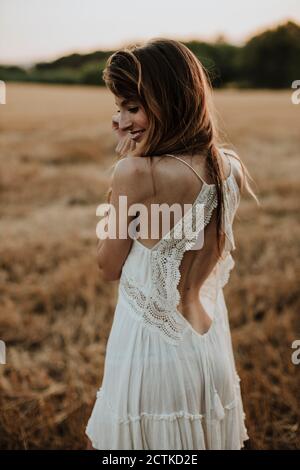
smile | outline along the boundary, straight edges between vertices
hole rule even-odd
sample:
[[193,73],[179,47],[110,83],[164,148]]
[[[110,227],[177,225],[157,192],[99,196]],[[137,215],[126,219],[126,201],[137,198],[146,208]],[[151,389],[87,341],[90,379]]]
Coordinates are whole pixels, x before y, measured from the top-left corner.
[[134,131],[135,132],[131,131],[130,134],[135,135],[135,134],[144,132],[144,129],[140,129],[142,130]]
[[133,140],[137,140],[142,134],[144,131],[145,130],[140,130],[138,131],[130,132],[130,135]]

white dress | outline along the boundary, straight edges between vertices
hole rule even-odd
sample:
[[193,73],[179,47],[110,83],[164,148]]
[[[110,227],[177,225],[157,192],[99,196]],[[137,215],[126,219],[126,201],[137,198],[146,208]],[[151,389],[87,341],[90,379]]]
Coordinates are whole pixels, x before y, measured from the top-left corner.
[[[238,375],[236,371],[226,306],[222,289],[227,282],[234,262],[230,252],[235,249],[232,227],[234,216],[240,201],[239,189],[232,171],[232,164],[230,175],[223,183],[225,191],[225,225],[226,241],[222,257],[200,289],[199,296],[202,304],[213,320],[209,330],[203,334],[198,333],[177,309],[180,299],[180,295],[177,287],[180,279],[179,267],[185,251],[194,247],[199,233],[208,223],[217,204],[216,188],[214,184],[208,184],[195,172],[203,182],[201,190],[189,211],[175,225],[151,250],[135,239],[123,267],[119,283],[118,298],[111,330],[107,345],[103,380],[91,415],[85,430],[94,448],[106,450],[131,450],[135,449],[170,450],[240,449],[248,438]],[[182,236],[182,223],[194,228]]]

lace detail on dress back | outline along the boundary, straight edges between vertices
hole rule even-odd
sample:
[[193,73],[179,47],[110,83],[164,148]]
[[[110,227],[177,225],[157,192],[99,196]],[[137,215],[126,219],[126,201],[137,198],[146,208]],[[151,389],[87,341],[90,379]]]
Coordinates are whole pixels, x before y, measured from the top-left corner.
[[187,327],[186,321],[177,310],[180,299],[180,295],[177,287],[180,280],[180,266],[184,253],[192,248],[199,239],[201,232],[210,221],[213,210],[218,205],[215,187],[203,186],[201,191],[191,208],[179,221],[165,237],[164,236],[150,253],[151,273],[152,278],[150,291],[147,298],[141,288],[137,286],[122,272],[120,283],[121,290],[128,298],[130,303],[139,313],[148,326],[160,332],[168,342],[176,344],[181,340],[183,332]]
[[[180,277],[180,265],[185,252],[192,249],[204,234],[204,229],[211,219],[213,211],[218,205],[217,194],[215,185],[209,185],[205,183],[192,206],[182,218],[174,226],[171,231],[156,244],[152,250],[148,249],[151,272],[151,285],[147,295],[137,283],[127,275],[126,270],[122,270],[120,281],[120,290],[141,320],[150,328],[161,334],[166,341],[177,345],[189,325],[177,308],[180,301],[180,294],[178,288]],[[204,289],[211,290],[213,284],[215,289],[224,286],[229,277],[229,272],[234,264],[229,251],[235,249],[235,247],[231,225],[236,207],[236,196],[231,192],[236,193],[236,188],[231,180],[232,173],[224,182],[224,194],[225,206],[224,219],[226,236],[230,246],[225,244],[224,255],[215,267],[212,274],[203,285]],[[214,278],[217,274],[219,279]]]

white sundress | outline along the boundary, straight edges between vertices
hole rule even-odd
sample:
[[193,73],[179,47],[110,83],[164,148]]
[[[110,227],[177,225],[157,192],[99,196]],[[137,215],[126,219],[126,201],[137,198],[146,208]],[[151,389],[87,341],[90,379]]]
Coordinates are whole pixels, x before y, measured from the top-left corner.
[[[228,281],[234,262],[230,252],[235,249],[232,227],[234,216],[240,201],[239,189],[231,167],[230,174],[224,182],[225,213],[224,214],[226,241],[222,256],[200,289],[199,296],[202,304],[213,320],[209,330],[203,334],[198,333],[177,309],[180,299],[178,288],[180,277],[179,267],[184,254],[196,243],[198,234],[208,223],[218,203],[215,184],[207,184],[188,163],[178,157],[173,156],[189,166],[203,182],[202,188],[191,208],[151,250],[135,239],[123,267],[119,283],[118,298],[112,326],[107,344],[103,378],[92,413],[86,427],[86,433],[95,449],[110,450],[174,450],[241,449],[244,441],[249,438],[244,423],[245,416],[241,397],[240,380],[235,367],[227,310],[222,289]],[[182,238],[182,224],[192,222],[194,236],[185,232]],[[198,207],[202,212],[199,218]]]

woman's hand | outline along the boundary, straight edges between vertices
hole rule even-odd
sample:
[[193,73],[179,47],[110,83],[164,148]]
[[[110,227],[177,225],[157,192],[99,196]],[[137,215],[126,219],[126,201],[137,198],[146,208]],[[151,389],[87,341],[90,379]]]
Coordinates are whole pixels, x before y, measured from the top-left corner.
[[131,137],[128,131],[124,131],[120,130],[119,125],[119,115],[117,114],[113,116],[112,117],[112,128],[117,139],[118,144],[115,150],[121,158],[126,156],[129,152],[134,151],[136,148],[136,143]]

